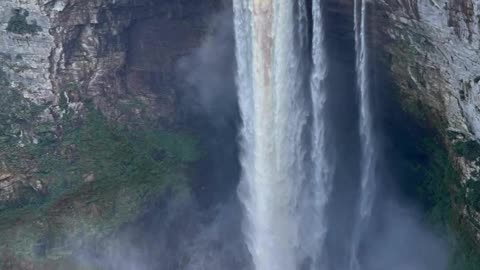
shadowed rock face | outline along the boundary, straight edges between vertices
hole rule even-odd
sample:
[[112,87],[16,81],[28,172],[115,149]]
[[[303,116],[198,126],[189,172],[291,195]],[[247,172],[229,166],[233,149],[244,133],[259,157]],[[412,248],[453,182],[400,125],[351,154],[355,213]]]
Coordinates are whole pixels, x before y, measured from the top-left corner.
[[[177,69],[179,60],[201,46],[209,29],[212,17],[225,9],[224,1],[216,0],[201,1],[119,0],[84,0],[26,1],[6,0],[0,2],[0,113],[0,213],[2,217],[0,234],[4,235],[16,230],[33,231],[24,226],[34,226],[34,242],[38,240],[38,245],[25,244],[26,260],[15,258],[19,250],[2,241],[0,245],[0,268],[11,265],[12,269],[38,269],[36,264],[25,263],[30,255],[44,256],[59,244],[48,240],[52,223],[39,221],[47,216],[25,222],[22,213],[8,222],[5,217],[24,207],[41,205],[53,194],[56,187],[65,177],[42,177],[42,155],[37,156],[29,150],[34,149],[70,163],[74,160],[88,162],[89,158],[79,158],[79,142],[66,141],[69,132],[89,125],[88,113],[94,108],[101,112],[110,122],[142,129],[178,131],[189,125],[190,130],[196,129],[207,121],[199,116],[196,127],[186,123],[192,114],[185,109],[190,103],[182,101],[184,92],[189,90],[185,78],[180,75]],[[83,200],[91,195],[85,194],[78,196],[64,196],[53,204],[49,221],[69,213],[83,213],[86,217],[101,218],[109,211],[95,203],[91,204]],[[218,147],[219,139],[227,128],[231,139],[235,140],[235,124],[228,123],[226,129],[218,128],[213,135],[207,132],[195,136],[206,138],[208,146],[225,152],[229,160],[236,156],[233,141],[226,147]],[[102,180],[98,173],[85,170],[76,180],[80,186],[94,185]],[[190,187],[195,192],[201,189],[206,193],[210,191],[203,182],[208,178],[221,178],[216,171],[210,170]],[[199,167],[204,171],[211,167],[210,162],[225,163],[225,158],[217,156],[202,161]],[[152,157],[154,162],[161,163],[173,156],[162,149]],[[89,139],[100,139],[97,127],[91,127]],[[195,164],[181,170],[186,176]],[[88,155],[95,156],[101,151],[97,149]],[[108,155],[115,156],[113,146]],[[208,194],[209,199],[221,196]],[[126,196],[131,194],[127,187]],[[64,149],[62,144],[69,144]]]
[[[109,0],[91,1],[64,0],[52,1],[24,1],[20,3],[8,0],[1,3],[2,25],[2,37],[0,43],[0,51],[5,72],[11,76],[11,80],[25,85],[25,89],[21,89],[22,94],[35,103],[51,106],[52,114],[59,113],[57,108],[59,97],[64,90],[70,98],[68,102],[80,109],[81,104],[74,104],[80,100],[90,100],[110,118],[125,120],[131,117],[163,120],[164,124],[171,124],[175,121],[176,101],[173,78],[173,69],[178,58],[197,46],[207,27],[208,14],[213,14],[221,8],[222,2],[217,0],[196,2],[147,0],[133,1],[113,1]],[[34,34],[20,34],[9,31],[7,26],[16,9],[28,11],[27,22],[35,22],[43,29]],[[129,104],[135,99],[141,106],[129,108]]]
[[[7,88],[12,97],[3,94],[2,104],[9,104],[12,109],[4,109],[2,117],[3,140],[22,146],[39,143],[42,131],[36,126],[45,126],[54,139],[62,136],[62,120],[66,114],[72,112],[79,117],[83,114],[85,103],[91,103],[109,119],[131,126],[144,125],[163,127],[177,126],[180,120],[177,113],[182,110],[179,101],[184,83],[175,70],[178,60],[199,46],[205,34],[212,15],[218,13],[224,5],[220,0],[203,1],[115,0],[94,0],[19,1],[5,0],[0,3],[0,87]],[[36,169],[33,161],[24,159],[25,166],[19,172],[3,164],[1,168],[2,176],[0,183],[0,201],[8,202],[21,199],[21,194],[44,193],[47,187],[32,175]],[[10,119],[12,115],[23,115],[18,119]],[[36,31],[21,31],[34,26]]]
[[450,158],[461,175],[460,183],[453,189],[456,197],[462,198],[456,202],[456,213],[463,217],[461,223],[467,224],[477,235],[480,222],[477,203],[472,203],[471,198],[480,192],[471,186],[476,186],[479,168],[477,161],[480,156],[477,150],[480,137],[480,111],[478,107],[480,95],[479,65],[480,27],[477,17],[480,13],[480,2],[473,0],[443,1],[417,0],[394,1],[383,0],[371,5],[371,19],[372,43],[380,51],[394,81],[404,110],[416,116],[417,120],[425,126],[432,127],[440,134],[449,152]]
[[[433,1],[429,0],[383,0],[369,2],[368,16],[369,42],[374,60],[378,66],[371,67],[392,78],[392,86],[383,89],[392,93],[378,93],[382,96],[393,96],[401,103],[402,109],[414,117],[412,121],[418,122],[422,127],[432,130],[440,135],[442,142],[447,149],[450,161],[461,176],[451,187],[452,196],[460,199],[454,201],[455,214],[459,216],[458,223],[462,224],[478,238],[480,225],[480,216],[478,202],[474,202],[479,190],[474,187],[478,186],[480,168],[478,162],[480,156],[478,140],[480,139],[480,69],[478,64],[480,60],[480,26],[478,18],[480,14],[480,2],[476,0]],[[341,16],[353,17],[353,1],[332,1],[326,1],[328,10]],[[346,40],[353,35],[352,23],[325,26],[333,33]]]
[[[1,142],[6,141],[15,146],[35,145],[46,132],[55,138],[62,137],[62,120],[67,111],[81,116],[85,110],[85,104],[90,102],[110,119],[132,126],[148,124],[161,127],[177,127],[184,119],[183,113],[191,103],[181,101],[186,84],[176,71],[178,61],[199,46],[206,33],[210,16],[220,11],[228,1],[216,0],[180,0],[176,1],[158,0],[0,0],[0,88],[8,89],[9,95],[0,95],[0,107]],[[466,199],[477,190],[465,188],[479,180],[480,168],[476,151],[464,150],[479,148],[476,142],[480,137],[480,68],[479,61],[480,49],[479,0],[380,0],[369,3],[369,18],[370,41],[392,76],[404,109],[416,116],[418,121],[426,126],[433,127],[441,134],[453,162],[462,175],[458,196]],[[15,202],[21,199],[43,197],[48,190],[48,185],[35,177],[36,165],[30,156],[20,155],[21,170],[3,163],[8,157],[2,147],[0,151],[0,204]],[[326,0],[329,12],[353,21],[353,0]],[[464,203],[457,205],[459,213],[465,217],[465,222],[475,229],[480,223],[480,215],[475,206]],[[352,23],[343,23],[336,25],[327,25],[328,32],[340,36],[339,40],[350,40],[353,34]],[[196,183],[196,190],[206,189],[202,195],[209,204],[217,182],[208,186]],[[17,10],[25,17],[25,21],[11,27]],[[236,133],[236,123],[229,122],[228,132],[233,138]],[[221,138],[224,131],[218,127],[216,137]],[[36,31],[29,31],[28,25],[37,25]],[[211,147],[221,148],[212,138]],[[86,182],[93,178],[88,173],[85,177]],[[224,164],[218,157],[215,163]],[[203,122],[189,124],[200,126]],[[229,155],[238,150],[230,149]],[[22,116],[13,119],[12,114]],[[17,32],[11,29],[26,29]]]
[[325,26],[329,30],[328,33],[335,35],[343,36],[343,39],[352,39],[354,34],[353,23],[353,10],[354,12],[353,4],[354,2],[350,0],[326,0],[326,7],[327,11],[331,16],[341,18],[349,18],[351,21],[351,23],[343,23],[332,25],[327,23]]

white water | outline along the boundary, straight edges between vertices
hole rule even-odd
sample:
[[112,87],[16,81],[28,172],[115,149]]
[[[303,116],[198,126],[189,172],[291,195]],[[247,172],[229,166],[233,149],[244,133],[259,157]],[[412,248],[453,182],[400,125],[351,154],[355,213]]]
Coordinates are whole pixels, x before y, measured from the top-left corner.
[[[295,270],[306,263],[318,266],[326,231],[324,212],[330,189],[328,168],[324,153],[324,133],[323,106],[325,99],[322,83],[326,73],[324,56],[320,6],[316,0],[313,7],[314,35],[312,39],[312,52],[307,52],[308,30],[307,10],[304,0],[293,1],[277,0],[234,0],[236,45],[236,53],[238,69],[237,80],[239,91],[239,100],[243,125],[241,133],[242,157],[242,178],[239,195],[245,209],[245,217],[244,232],[255,270]],[[304,55],[313,55],[313,64],[309,83],[304,75],[312,60]]]
[[359,121],[362,156],[361,171],[361,182],[360,197],[357,220],[354,227],[352,242],[350,264],[350,270],[356,270],[361,269],[358,256],[362,236],[368,226],[369,221],[372,214],[372,210],[375,191],[375,162],[376,155],[374,141],[370,96],[368,76],[368,66],[367,29],[367,0],[355,0],[354,7],[355,42],[356,54],[357,86],[359,91],[360,101],[360,119]]
[[306,211],[304,213],[312,218],[312,221],[306,221],[306,226],[310,225],[308,233],[304,238],[305,239],[304,246],[307,246],[311,253],[309,255],[313,260],[313,265],[320,267],[325,267],[325,262],[316,260],[323,259],[320,253],[315,254],[314,252],[321,252],[327,231],[327,226],[325,212],[326,205],[332,188],[331,177],[331,166],[325,156],[325,134],[324,107],[326,100],[326,94],[323,83],[326,76],[326,58],[324,48],[324,32],[322,22],[322,13],[320,1],[313,1],[312,6],[313,27],[312,48],[312,57],[313,67],[310,80],[310,86],[313,118],[311,158],[313,162],[313,183],[312,187],[313,195],[303,197],[314,202],[310,212]]

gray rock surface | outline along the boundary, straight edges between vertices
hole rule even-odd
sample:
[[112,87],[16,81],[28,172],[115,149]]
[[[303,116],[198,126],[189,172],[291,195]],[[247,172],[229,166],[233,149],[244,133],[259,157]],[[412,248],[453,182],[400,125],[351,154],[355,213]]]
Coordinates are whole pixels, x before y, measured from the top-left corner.
[[[426,120],[437,129],[444,139],[450,154],[461,174],[461,185],[466,189],[466,193],[459,196],[468,196],[472,192],[479,192],[468,188],[472,182],[478,181],[480,152],[476,151],[480,135],[480,0],[451,0],[447,1],[431,0],[381,0],[375,2],[371,9],[376,48],[387,52],[392,75],[400,91],[401,102],[407,110]],[[470,205],[459,205],[460,210],[477,233],[480,223],[480,214]],[[458,152],[456,148],[464,145],[476,156],[468,157]]]
[[[162,128],[178,125],[178,101],[183,81],[177,74],[177,61],[199,46],[206,31],[211,15],[220,9],[222,1],[212,0],[204,1],[112,0],[3,0],[0,3],[0,89],[7,91],[10,95],[2,94],[0,100],[4,107],[0,113],[1,139],[6,141],[5,147],[14,147],[21,152],[20,148],[38,144],[46,131],[57,140],[62,137],[62,120],[67,115],[81,118],[86,104],[91,104],[110,120],[131,126],[147,125]],[[46,189],[40,181],[32,176],[36,169],[35,160],[25,159],[22,165],[14,168],[7,162],[12,156],[0,148],[0,161],[6,163],[0,185],[0,204],[17,200],[23,196],[30,196],[25,190],[41,191]],[[15,22],[18,31],[12,31],[12,21],[18,13],[25,17],[25,21]],[[37,31],[28,31],[33,24]],[[12,115],[19,116],[12,120]]]

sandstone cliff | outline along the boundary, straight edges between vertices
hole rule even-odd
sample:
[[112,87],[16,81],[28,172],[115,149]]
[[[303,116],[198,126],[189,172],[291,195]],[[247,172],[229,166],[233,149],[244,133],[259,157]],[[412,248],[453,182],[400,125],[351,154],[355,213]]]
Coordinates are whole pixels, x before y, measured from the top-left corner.
[[[185,181],[184,170],[195,157],[192,137],[164,132],[158,137],[149,134],[135,139],[146,143],[131,144],[131,135],[110,127],[111,122],[141,128],[148,126],[163,130],[177,126],[181,117],[179,99],[183,82],[177,78],[175,70],[178,60],[198,46],[205,32],[211,14],[220,9],[223,1],[217,0],[202,1],[186,0],[173,1],[151,0],[1,0],[0,5],[0,89],[5,92],[0,97],[0,238],[8,235],[9,241],[0,241],[0,268],[14,269],[12,258],[24,258],[21,269],[33,269],[32,257],[59,259],[62,248],[69,245],[59,234],[58,227],[67,227],[76,234],[98,236],[93,233],[100,227],[106,230],[127,220],[147,190],[161,189],[165,185],[151,180],[159,178]],[[480,138],[480,1],[476,0],[371,0],[369,12],[373,48],[383,55],[399,93],[398,97],[405,110],[416,116],[419,121],[438,130],[460,175],[462,180],[451,188],[458,198],[456,206],[464,222],[478,235],[480,227]],[[352,17],[353,0],[328,0],[329,9],[343,16]],[[132,167],[145,163],[153,173],[148,175],[136,175]],[[139,177],[147,179],[141,186],[123,185]],[[351,35],[351,25],[336,29],[337,34]],[[121,168],[122,175],[109,175],[104,169]],[[31,205],[42,206],[45,211],[35,217]],[[80,222],[73,222],[67,213],[75,213]],[[109,203],[120,194],[125,201]],[[51,170],[53,166],[66,169],[61,172]],[[172,163],[180,164],[178,168],[166,167]],[[118,189],[118,179],[126,189]],[[92,115],[91,109],[102,113]],[[111,209],[121,209],[120,214]]]
[[454,192],[451,199],[461,217],[460,223],[465,224],[478,236],[480,232],[479,170],[480,146],[478,142],[480,138],[480,25],[480,2],[475,0],[452,0],[448,1],[428,0],[404,0],[398,1],[382,0],[374,2],[370,11],[373,40],[376,49],[385,53],[385,61],[390,70],[394,82],[399,91],[398,97],[405,110],[414,115],[420,122],[437,130],[441,135],[443,142],[447,147],[450,158],[461,175],[457,183],[452,183],[450,189]]
[[[162,193],[185,188],[189,169],[198,157],[195,138],[180,128],[182,120],[180,98],[186,84],[183,78],[178,78],[178,60],[199,46],[206,33],[212,15],[221,9],[224,1],[96,0],[2,0],[0,7],[0,145],[0,269],[44,269],[55,269],[70,266],[51,264],[69,255],[78,243],[67,243],[69,235],[80,234],[83,242],[99,240],[108,232],[134,217],[148,199]],[[33,263],[32,258],[41,259]]]
[[[143,0],[139,1],[89,0],[23,1],[7,0],[0,3],[0,77],[2,88],[8,89],[8,95],[2,95],[2,141],[21,146],[40,143],[47,139],[57,139],[62,136],[61,120],[69,111],[81,116],[85,102],[91,103],[109,119],[132,125],[139,125],[143,122],[160,126],[171,126],[176,124],[179,89],[175,70],[178,59],[197,47],[206,30],[209,14],[213,14],[221,5],[221,1],[203,1],[199,3],[184,3],[180,1],[165,1]],[[10,179],[16,178],[4,164],[1,186],[0,201],[14,196]],[[29,184],[36,189],[41,189],[41,184],[33,180]],[[17,119],[12,120],[12,113]]]

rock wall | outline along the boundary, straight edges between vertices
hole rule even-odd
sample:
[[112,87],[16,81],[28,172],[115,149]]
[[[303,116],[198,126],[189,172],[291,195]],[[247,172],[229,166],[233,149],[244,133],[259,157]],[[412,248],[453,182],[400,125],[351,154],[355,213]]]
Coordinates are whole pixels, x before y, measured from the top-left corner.
[[[183,0],[174,1],[158,0],[1,0],[0,5],[0,127],[0,240],[0,269],[43,269],[39,265],[53,258],[60,258],[65,241],[63,236],[77,232],[95,239],[139,214],[148,192],[152,198],[163,192],[167,186],[184,187],[189,180],[187,175],[197,157],[195,149],[196,139],[189,134],[182,133],[182,93],[187,84],[178,72],[178,61],[200,46],[213,15],[224,8],[224,0],[199,1]],[[83,221],[72,223],[73,215]],[[41,261],[31,262],[36,255]],[[44,269],[58,269],[53,266]],[[134,127],[136,132],[129,132]]]
[[[131,126],[151,126],[164,128],[178,125],[179,98],[182,82],[176,71],[178,60],[200,44],[212,15],[222,8],[223,1],[212,0],[208,1],[110,0],[4,0],[0,4],[0,87],[8,93],[1,97],[0,122],[2,129],[1,140],[8,146],[22,147],[41,144],[46,140],[60,140],[63,133],[62,121],[67,114],[82,116],[85,104],[91,104],[109,119]],[[0,179],[0,202],[16,200],[24,187],[40,190],[42,184],[31,176],[35,166],[33,161],[20,168],[11,168],[3,161]],[[12,159],[0,151],[0,160]]]
[[[173,122],[175,117],[175,94],[172,90],[175,61],[196,46],[204,33],[208,19],[206,15],[213,13],[221,7],[221,1],[203,1],[199,3],[189,3],[185,1],[127,0],[122,1],[108,0],[78,0],[32,1],[8,0],[1,2],[0,9],[1,38],[0,52],[3,69],[10,77],[12,82],[21,86],[22,95],[37,104],[47,105],[53,110],[50,114],[60,113],[58,108],[60,96],[65,94],[70,107],[81,107],[80,100],[91,100],[107,115],[113,118],[121,118],[130,115],[161,119],[165,122]],[[39,25],[39,30],[32,33],[21,33],[9,31],[9,23],[17,10],[29,13],[26,17],[27,24]],[[164,83],[155,85],[150,77],[161,77]]]
[[[3,92],[0,98],[0,213],[11,204],[24,203],[46,195],[55,179],[45,180],[38,176],[39,166],[37,158],[23,152],[28,146],[60,141],[65,132],[64,120],[67,115],[83,117],[87,106],[92,105],[110,120],[133,126],[150,125],[164,128],[179,125],[179,100],[183,83],[176,71],[177,61],[197,47],[205,34],[210,15],[221,9],[225,1],[217,0],[199,1],[183,0],[1,0],[0,5],[0,88]],[[480,0],[377,0],[370,2],[369,14],[373,48],[383,54],[399,92],[399,98],[405,110],[416,116],[418,120],[434,127],[441,135],[452,159],[462,175],[459,187],[453,187],[460,199],[459,211],[475,233],[480,233],[480,90]],[[328,8],[343,16],[353,16],[353,0],[328,0]],[[84,182],[94,182],[98,173],[88,171],[80,175]],[[88,205],[87,214],[96,215],[103,210],[95,205]],[[64,157],[75,151],[75,145],[68,145],[59,156]],[[338,35],[353,35],[350,29],[335,29]],[[0,224],[2,230],[6,226],[5,222]]]
[[405,110],[413,114],[420,122],[433,127],[441,134],[450,156],[461,175],[461,183],[452,187],[458,198],[456,205],[463,219],[476,234],[480,233],[480,219],[478,193],[479,170],[480,108],[480,1],[472,0],[452,0],[448,1],[430,0],[381,0],[373,2],[370,9],[373,47],[377,50],[386,52],[385,61],[390,68],[392,76],[399,91],[398,96]]

